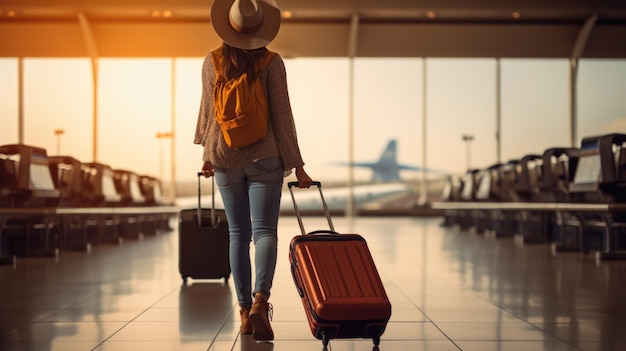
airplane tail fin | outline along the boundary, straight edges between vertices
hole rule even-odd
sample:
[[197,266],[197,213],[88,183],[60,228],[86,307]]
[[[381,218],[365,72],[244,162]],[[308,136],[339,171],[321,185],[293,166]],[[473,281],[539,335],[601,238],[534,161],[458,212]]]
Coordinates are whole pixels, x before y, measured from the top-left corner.
[[378,162],[380,164],[397,164],[397,142],[394,138],[388,142]]

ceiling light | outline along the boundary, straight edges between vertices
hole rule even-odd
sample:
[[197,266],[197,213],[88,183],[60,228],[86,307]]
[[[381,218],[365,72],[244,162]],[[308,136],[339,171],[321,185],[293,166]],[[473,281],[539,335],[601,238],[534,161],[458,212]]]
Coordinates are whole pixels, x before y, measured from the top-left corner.
[[161,16],[161,12],[158,10],[153,10],[152,13],[152,17],[155,17],[156,18]]
[[293,17],[293,15],[292,11],[286,10],[282,12],[282,17],[285,18],[289,18]]
[[6,13],[7,16],[10,17],[16,17],[17,13],[16,11],[12,10],[8,10]]
[[427,17],[433,19],[434,17],[435,19],[437,15],[436,15],[435,11],[427,11]]
[[168,18],[172,17],[172,13],[173,14],[171,10],[164,10],[163,13],[163,17]]
[[520,12],[516,11],[515,10],[512,14],[512,17],[515,19],[519,19],[521,16]]

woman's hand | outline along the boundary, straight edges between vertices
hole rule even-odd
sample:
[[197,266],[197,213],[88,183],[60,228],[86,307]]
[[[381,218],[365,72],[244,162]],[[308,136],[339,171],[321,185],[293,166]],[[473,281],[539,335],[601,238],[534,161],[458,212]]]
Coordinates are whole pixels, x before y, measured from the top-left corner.
[[206,178],[210,177],[214,175],[214,169],[213,164],[209,161],[205,161],[202,166],[202,175]]
[[295,174],[299,184],[298,185],[299,188],[309,188],[311,185],[312,181],[311,177],[307,174],[303,167],[303,166],[296,167]]

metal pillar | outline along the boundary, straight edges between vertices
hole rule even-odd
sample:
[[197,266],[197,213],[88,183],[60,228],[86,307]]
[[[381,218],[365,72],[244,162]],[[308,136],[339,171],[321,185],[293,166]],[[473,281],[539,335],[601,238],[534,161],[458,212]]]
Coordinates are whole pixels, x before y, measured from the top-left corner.
[[24,144],[24,74],[23,59],[21,56],[18,60],[18,144]]
[[428,172],[427,151],[427,60],[425,56],[422,59],[422,121],[422,175],[420,183],[420,191],[418,203],[423,206],[428,203],[428,189],[427,176]]
[[[496,144],[496,162],[500,163],[502,158],[501,155],[501,122],[502,118],[501,103],[501,62],[500,58],[496,58],[496,120],[496,130],[495,134]],[[469,164],[468,167],[469,170]]]
[[589,37],[598,18],[598,14],[591,14],[587,19],[579,32],[575,42],[569,62],[570,84],[570,117],[569,121],[570,127],[570,147],[577,147],[578,142],[577,117],[577,84],[578,62],[583,53]]
[[171,196],[171,202],[174,203],[176,199],[176,146],[175,148],[176,140],[176,135],[175,131],[176,123],[176,62],[175,58],[172,58],[171,77],[171,125],[170,129],[171,133],[171,190],[170,194]]
[[87,51],[91,59],[92,71],[93,95],[93,118],[92,151],[92,158],[93,162],[97,162],[98,157],[98,80],[98,53],[94,35],[90,25],[86,17],[82,12],[78,12],[77,16],[85,42]]
[[348,194],[346,213],[346,216],[351,217],[355,214],[354,191],[354,166],[352,165],[354,161],[354,78],[354,67],[357,50],[357,46],[359,21],[359,17],[356,13],[352,15],[350,29],[350,33],[348,53],[349,61],[349,112],[348,135],[349,161]]

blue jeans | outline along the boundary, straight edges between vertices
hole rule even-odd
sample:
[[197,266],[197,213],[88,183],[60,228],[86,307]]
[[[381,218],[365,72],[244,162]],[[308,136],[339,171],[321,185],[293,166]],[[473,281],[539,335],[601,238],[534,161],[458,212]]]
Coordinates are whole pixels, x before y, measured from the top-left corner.
[[[243,168],[229,169],[215,167],[215,180],[221,194],[229,226],[229,236],[230,240],[229,249],[230,263],[240,307],[252,305],[252,296],[259,291],[269,297],[274,276],[277,257],[277,230],[284,173],[281,159],[277,157],[257,161]],[[255,275],[254,290],[252,290],[252,276],[250,252],[250,241],[254,239],[255,251]]]

